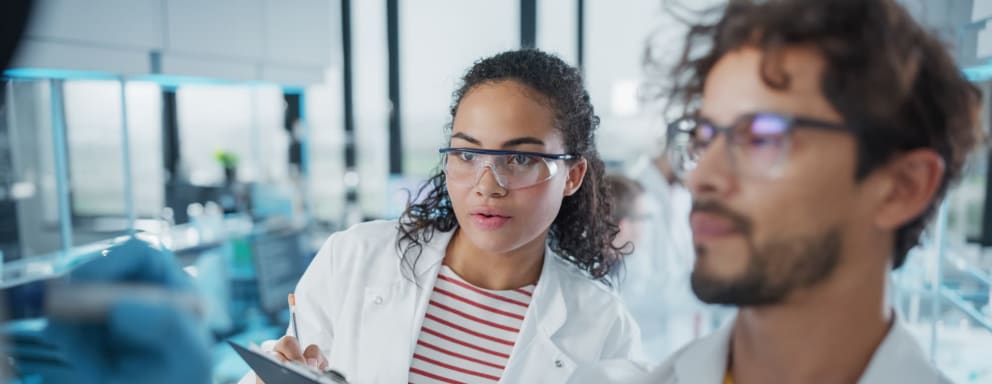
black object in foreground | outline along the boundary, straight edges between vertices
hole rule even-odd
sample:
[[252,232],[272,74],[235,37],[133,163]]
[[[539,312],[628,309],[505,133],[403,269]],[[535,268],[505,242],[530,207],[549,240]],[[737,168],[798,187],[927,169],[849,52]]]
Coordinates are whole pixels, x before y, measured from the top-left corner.
[[259,378],[268,383],[295,384],[348,384],[344,376],[336,371],[330,370],[322,373],[296,362],[280,362],[259,349],[252,347],[245,347],[231,341],[227,341],[242,358],[252,369]]

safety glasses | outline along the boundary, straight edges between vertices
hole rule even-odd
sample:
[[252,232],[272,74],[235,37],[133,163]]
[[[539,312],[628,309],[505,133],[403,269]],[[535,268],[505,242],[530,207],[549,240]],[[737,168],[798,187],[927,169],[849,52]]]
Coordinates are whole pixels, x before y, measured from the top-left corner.
[[559,162],[565,160],[572,160],[579,157],[571,154],[551,154],[534,152],[503,150],[493,150],[470,148],[443,148],[439,150],[443,158],[443,166],[447,182],[467,186],[474,186],[479,182],[486,169],[489,169],[501,187],[508,190],[526,188],[548,181],[560,172]]

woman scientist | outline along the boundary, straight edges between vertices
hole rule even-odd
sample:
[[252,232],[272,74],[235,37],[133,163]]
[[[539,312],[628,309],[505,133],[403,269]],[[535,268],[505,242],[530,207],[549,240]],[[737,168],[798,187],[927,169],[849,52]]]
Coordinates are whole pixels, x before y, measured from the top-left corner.
[[449,147],[441,149],[442,167],[419,192],[425,197],[408,208],[398,221],[382,221],[360,224],[329,237],[296,287],[298,339],[291,334],[274,343],[273,352],[279,359],[303,361],[313,367],[335,369],[353,383],[415,383],[441,382],[564,383],[577,366],[607,359],[640,359],[639,330],[613,293],[602,282],[621,253],[612,243],[619,227],[608,220],[611,210],[603,178],[604,166],[594,145],[597,120],[578,71],[557,58],[534,49],[504,52],[478,62],[468,71],[454,97]]

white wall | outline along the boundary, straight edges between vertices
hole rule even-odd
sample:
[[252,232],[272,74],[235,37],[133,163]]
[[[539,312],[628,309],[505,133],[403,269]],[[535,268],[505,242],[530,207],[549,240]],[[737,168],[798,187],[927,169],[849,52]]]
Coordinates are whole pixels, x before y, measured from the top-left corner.
[[65,81],[64,87],[66,135],[68,146],[68,162],[73,210],[78,214],[89,215],[119,215],[125,212],[124,178],[122,152],[122,133],[120,83],[112,81],[85,81]]
[[153,217],[158,215],[165,203],[163,184],[165,179],[163,163],[162,126],[161,112],[162,106],[162,90],[157,84],[146,82],[127,82],[126,89],[131,168],[135,210],[139,217]]
[[364,213],[378,216],[384,213],[383,205],[387,198],[385,190],[388,176],[388,123],[389,119],[387,43],[386,34],[386,5],[384,0],[367,0],[365,1],[352,1],[352,17],[353,91],[356,152],[358,157],[357,172],[360,180],[359,191],[361,208]]
[[[979,59],[987,60],[992,59],[992,23],[988,23],[978,34],[977,50],[976,55]],[[987,18],[992,18],[992,0],[974,0],[973,9],[971,20],[979,20]]]
[[436,150],[447,143],[443,129],[451,120],[449,110],[452,100],[452,94],[460,84],[460,79],[474,62],[497,53],[519,47],[519,2],[468,2],[460,0],[423,0],[415,2],[400,2],[400,47],[403,144],[405,175],[426,176],[441,160]]
[[49,253],[60,248],[60,233],[51,229],[58,225],[58,210],[55,189],[54,160],[52,139],[50,103],[51,98],[50,87],[48,81],[33,81],[31,82],[14,82],[10,85],[8,122],[15,145],[12,146],[13,162],[19,174],[20,181],[32,185],[34,190],[32,196],[17,200],[18,236],[21,255],[26,257]]
[[284,118],[282,92],[278,87],[268,86],[246,87],[238,86],[193,85],[179,87],[177,91],[177,106],[181,151],[181,165],[189,178],[196,185],[217,185],[224,181],[223,169],[215,156],[217,151],[231,152],[238,156],[238,178],[243,181],[267,181],[285,179],[288,165],[287,155],[289,136],[282,127]]
[[311,214],[322,220],[337,222],[344,215],[345,191],[342,181],[344,177],[344,168],[343,153],[345,142],[343,126],[343,98],[341,70],[331,70],[327,76],[326,84],[308,87],[304,98],[306,119],[310,131],[308,152],[311,202],[313,203]]
[[[649,40],[654,47],[659,47],[660,57],[674,65],[681,48],[686,27],[676,20],[672,12],[686,13],[684,8],[667,9],[663,6],[672,2],[653,0],[638,0],[625,2],[623,7],[613,0],[589,0],[586,4],[586,32],[585,63],[587,86],[594,106],[602,120],[597,144],[604,158],[613,162],[631,162],[639,156],[656,152],[661,148],[665,123],[658,106],[662,101],[644,104],[639,96],[640,89],[645,81],[665,83],[666,79],[662,77],[645,78],[643,59]],[[719,0],[691,2],[691,10],[700,10],[723,3]]]
[[576,0],[537,0],[537,48],[557,55],[571,65],[578,65],[577,35],[578,21],[577,17],[578,7]]
[[[239,80],[261,80],[296,86],[320,83],[327,67],[339,59],[340,24],[336,8],[340,7],[339,0],[214,0],[208,1],[186,0],[38,0],[24,41],[13,67],[83,70],[135,75],[155,73]],[[161,54],[160,63],[152,59],[153,53]]]
[[[67,135],[70,183],[72,194],[74,214],[97,216],[123,216],[125,198],[123,156],[120,83],[116,81],[78,80],[65,82],[63,94]],[[146,217],[158,215],[164,204],[161,127],[161,90],[157,84],[142,82],[131,82],[126,85],[131,173],[136,214]]]

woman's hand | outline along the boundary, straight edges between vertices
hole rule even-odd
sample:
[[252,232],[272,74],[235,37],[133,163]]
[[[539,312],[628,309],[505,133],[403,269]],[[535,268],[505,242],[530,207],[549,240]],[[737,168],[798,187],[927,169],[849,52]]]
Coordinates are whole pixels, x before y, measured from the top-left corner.
[[[305,349],[301,349],[298,340],[292,336],[283,336],[274,347],[271,353],[281,362],[292,361],[296,361],[305,364],[311,368],[322,372],[327,369],[328,363],[322,354],[319,347],[313,344],[309,345]],[[263,384],[264,382],[256,376],[256,384]]]

